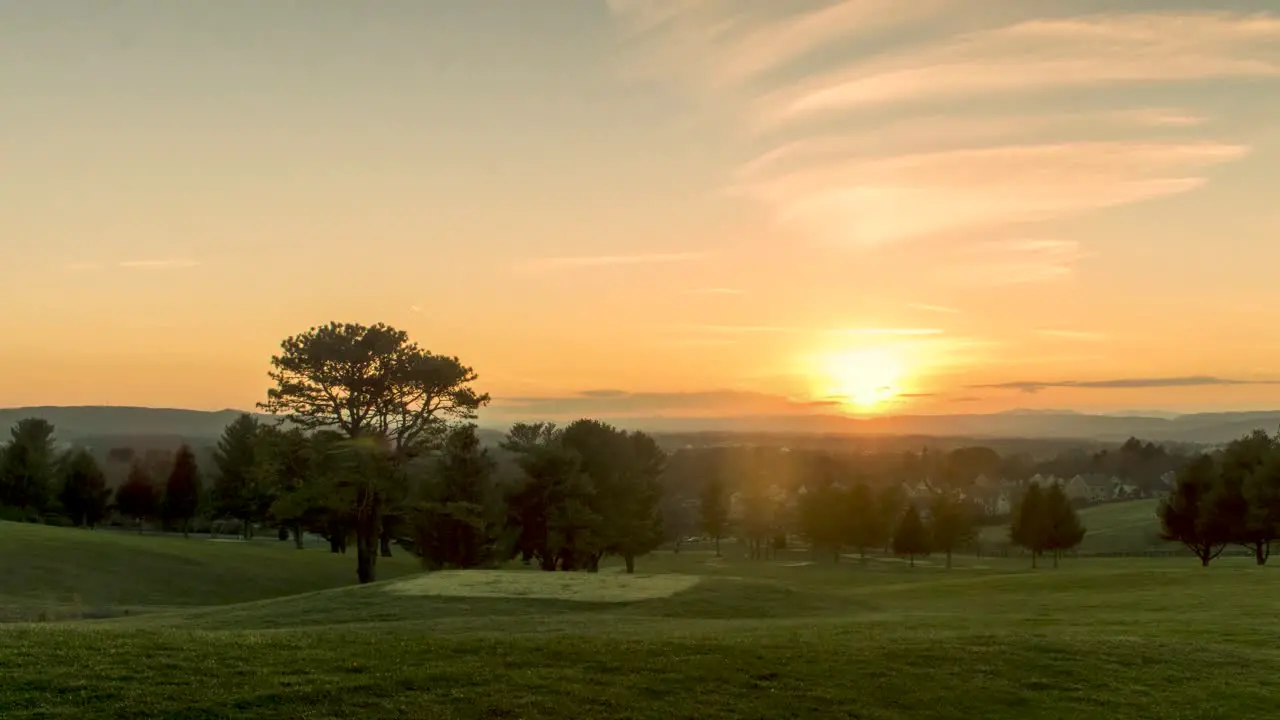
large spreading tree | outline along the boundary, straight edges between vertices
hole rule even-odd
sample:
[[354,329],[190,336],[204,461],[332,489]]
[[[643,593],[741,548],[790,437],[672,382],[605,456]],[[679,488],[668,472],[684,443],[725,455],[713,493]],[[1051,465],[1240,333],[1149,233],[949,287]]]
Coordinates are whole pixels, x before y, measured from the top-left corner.
[[430,353],[409,340],[407,333],[383,324],[329,323],[283,340],[280,353],[272,358],[270,376],[274,384],[261,408],[306,430],[333,429],[350,439],[345,489],[350,492],[356,537],[358,579],[364,584],[376,579],[376,564],[385,515],[394,510],[387,505],[406,462],[437,445],[455,422],[469,420],[489,399],[472,388],[478,375],[456,358]]

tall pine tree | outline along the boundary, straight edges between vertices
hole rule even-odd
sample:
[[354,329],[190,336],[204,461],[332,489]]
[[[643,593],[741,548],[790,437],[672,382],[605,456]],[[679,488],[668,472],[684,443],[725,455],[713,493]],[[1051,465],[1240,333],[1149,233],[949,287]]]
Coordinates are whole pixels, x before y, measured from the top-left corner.
[[701,529],[704,534],[714,540],[716,558],[721,556],[720,542],[728,530],[728,500],[722,479],[717,475],[708,479],[704,485],[700,494],[700,504],[699,508]]
[[1013,543],[1028,550],[1032,559],[1032,569],[1036,568],[1038,557],[1048,548],[1049,536],[1049,529],[1046,517],[1044,493],[1038,485],[1032,484],[1027,489],[1013,514],[1013,518],[1010,530],[1010,538]]
[[929,536],[920,514],[914,503],[908,503],[894,535],[892,543],[895,554],[908,556],[913,568],[916,555],[926,555],[929,551]]
[[1061,554],[1078,546],[1085,536],[1085,529],[1069,499],[1061,487],[1055,484],[1046,491],[1043,504],[1044,524],[1046,528],[1045,550],[1053,553],[1054,567],[1058,567]]
[[63,510],[76,526],[93,528],[105,518],[110,495],[103,472],[89,451],[81,449],[70,454],[62,463],[62,485],[59,495]]
[[184,444],[179,449],[175,456],[174,463],[166,482],[163,504],[166,521],[177,523],[180,527],[184,537],[188,537],[191,521],[198,511],[202,488],[195,456],[191,448]]

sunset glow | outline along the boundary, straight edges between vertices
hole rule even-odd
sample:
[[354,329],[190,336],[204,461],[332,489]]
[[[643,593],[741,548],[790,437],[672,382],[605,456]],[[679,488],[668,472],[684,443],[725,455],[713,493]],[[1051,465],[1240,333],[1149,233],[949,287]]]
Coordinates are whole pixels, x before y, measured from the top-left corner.
[[865,413],[881,412],[890,408],[892,403],[903,391],[905,369],[899,356],[889,349],[871,348],[838,353],[825,357],[815,376],[816,384],[827,399],[838,401],[850,410]]
[[264,397],[268,359],[284,337],[329,320],[392,324],[432,351],[457,356],[479,373],[492,423],[589,413],[604,417],[724,416],[829,412],[835,396],[839,412],[944,414],[1063,408],[1090,411],[1264,409],[1280,404],[1280,301],[1280,219],[1273,197],[1280,160],[1280,13],[1271,0],[1016,3],[963,0],[582,0],[505,4],[499,13],[480,3],[274,4],[232,0],[216,3],[116,3],[78,13],[48,2],[8,3],[0,13],[0,86],[11,99],[0,119],[0,152],[6,176],[0,220],[7,256],[0,270],[0,406],[108,404],[247,409]]

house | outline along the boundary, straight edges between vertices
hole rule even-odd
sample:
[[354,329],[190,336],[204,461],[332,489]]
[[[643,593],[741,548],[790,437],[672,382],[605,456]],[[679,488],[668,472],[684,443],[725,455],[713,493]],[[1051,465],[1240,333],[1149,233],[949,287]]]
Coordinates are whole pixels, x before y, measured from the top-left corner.
[[1114,486],[1119,482],[1116,479],[1099,474],[1091,474],[1083,476],[1083,480],[1087,484],[1089,491],[1088,499],[1092,502],[1102,502],[1113,499],[1114,495]]
[[1094,501],[1093,491],[1087,480],[1081,475],[1077,475],[1063,486],[1064,492],[1068,498],[1074,501]]

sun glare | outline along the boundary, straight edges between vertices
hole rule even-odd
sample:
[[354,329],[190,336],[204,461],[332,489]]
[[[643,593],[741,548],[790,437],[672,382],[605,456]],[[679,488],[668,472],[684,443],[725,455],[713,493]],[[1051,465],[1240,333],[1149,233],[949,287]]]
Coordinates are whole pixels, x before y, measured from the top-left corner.
[[820,373],[821,392],[827,397],[842,402],[845,406],[858,411],[871,412],[879,410],[903,392],[904,369],[901,359],[893,352],[883,349],[863,349],[834,354],[825,358]]

